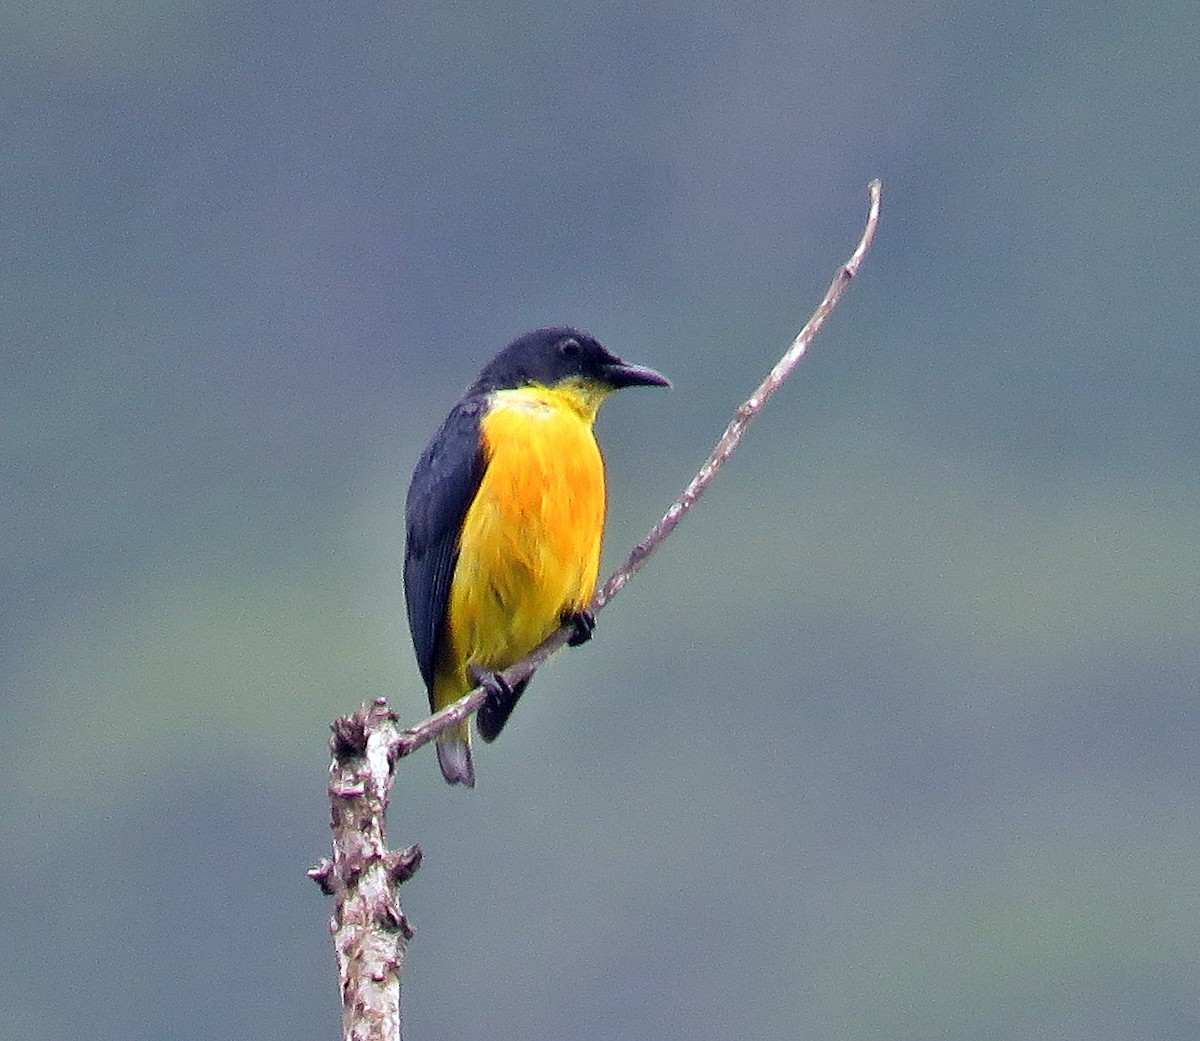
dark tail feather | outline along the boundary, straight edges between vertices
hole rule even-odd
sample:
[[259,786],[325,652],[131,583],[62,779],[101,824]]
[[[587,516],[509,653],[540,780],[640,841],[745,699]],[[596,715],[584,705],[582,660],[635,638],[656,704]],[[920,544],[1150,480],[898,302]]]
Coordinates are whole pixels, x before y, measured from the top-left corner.
[[485,741],[491,742],[500,734],[516,704],[532,677],[528,677],[519,683],[512,685],[510,693],[489,697],[478,711],[476,718],[478,731]]

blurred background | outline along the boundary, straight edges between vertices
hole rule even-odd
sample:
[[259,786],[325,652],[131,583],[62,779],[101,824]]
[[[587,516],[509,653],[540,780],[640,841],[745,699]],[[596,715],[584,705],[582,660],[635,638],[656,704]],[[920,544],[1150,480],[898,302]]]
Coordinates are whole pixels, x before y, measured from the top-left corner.
[[433,1039],[1194,1039],[1200,1036],[1200,647],[1200,487],[1196,3],[1127,3],[544,3],[430,6],[165,0],[30,0],[0,7],[0,348],[0,849],[0,1037],[331,1039],[340,1025],[326,900],[304,873],[327,849],[327,723],[380,694],[413,722],[427,712],[402,611],[403,494],[421,446],[486,358],[527,327],[569,321],[676,380],[673,391],[623,393],[600,419],[610,470],[609,569],[657,518],[806,317],[861,233],[870,177],[885,181],[884,222],[859,282],[700,506],[602,619],[594,643],[559,657],[538,678],[501,741],[480,751],[476,792],[447,788],[428,749],[402,767],[390,816],[393,844],[421,843],[426,863],[401,895],[416,930],[405,975],[406,1037]]

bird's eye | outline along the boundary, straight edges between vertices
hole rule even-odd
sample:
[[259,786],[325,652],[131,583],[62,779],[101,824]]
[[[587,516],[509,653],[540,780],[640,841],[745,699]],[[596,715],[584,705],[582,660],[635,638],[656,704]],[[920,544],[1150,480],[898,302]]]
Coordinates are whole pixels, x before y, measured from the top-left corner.
[[579,356],[582,350],[581,344],[574,337],[569,337],[560,341],[558,345],[558,351],[561,356],[568,358],[574,358]]

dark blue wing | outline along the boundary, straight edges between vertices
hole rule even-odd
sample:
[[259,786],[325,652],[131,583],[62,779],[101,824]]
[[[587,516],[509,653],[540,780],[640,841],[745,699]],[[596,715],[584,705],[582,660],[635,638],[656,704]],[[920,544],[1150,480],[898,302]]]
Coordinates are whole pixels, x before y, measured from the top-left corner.
[[487,464],[482,447],[480,421],[487,405],[482,397],[473,397],[457,404],[422,454],[413,475],[406,503],[406,542],[404,581],[408,617],[419,668],[432,698],[433,679],[445,625],[451,583],[458,557],[459,539],[464,519],[480,485]]

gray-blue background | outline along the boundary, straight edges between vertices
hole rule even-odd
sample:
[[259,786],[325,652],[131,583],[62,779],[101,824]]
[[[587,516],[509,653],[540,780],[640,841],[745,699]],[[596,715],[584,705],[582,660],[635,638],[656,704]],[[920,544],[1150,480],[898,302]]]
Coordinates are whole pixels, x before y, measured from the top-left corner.
[[327,848],[325,786],[327,721],[382,692],[412,721],[424,712],[401,605],[402,498],[421,444],[486,357],[525,327],[569,320],[676,379],[673,392],[622,394],[601,419],[611,476],[610,564],[651,524],[808,313],[860,233],[869,177],[886,182],[881,238],[843,307],[697,511],[603,619],[593,645],[561,656],[537,681],[502,741],[480,753],[478,791],[445,788],[427,752],[404,766],[392,810],[393,842],[423,844],[426,864],[402,896],[417,931],[404,984],[411,1039],[1194,1039],[1200,1035],[1200,703],[1200,478],[1196,42],[1196,3],[538,3],[486,6],[141,0],[32,0],[0,6],[0,596],[0,1039],[333,1038],[339,1025],[325,901],[303,873]]

